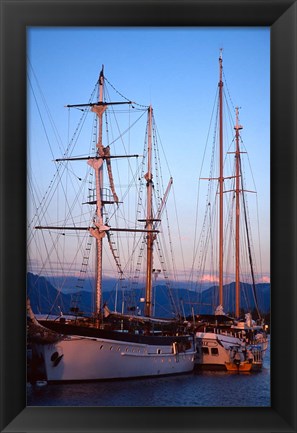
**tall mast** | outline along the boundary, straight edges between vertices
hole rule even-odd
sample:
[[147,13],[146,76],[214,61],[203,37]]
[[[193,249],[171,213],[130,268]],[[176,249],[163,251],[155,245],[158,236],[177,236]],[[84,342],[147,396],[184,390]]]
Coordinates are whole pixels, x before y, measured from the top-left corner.
[[[96,205],[96,213],[93,222],[96,227],[81,227],[75,226],[71,227],[47,226],[36,226],[35,229],[47,229],[80,230],[89,231],[92,236],[96,238],[96,281],[95,302],[94,317],[95,315],[97,325],[99,325],[102,299],[102,240],[106,233],[112,227],[106,226],[103,222],[104,204],[112,202],[109,201],[103,202],[103,164],[105,160],[108,168],[109,182],[113,196],[114,202],[118,204],[118,198],[115,192],[110,162],[111,158],[117,158],[138,157],[138,155],[125,155],[111,156],[109,150],[109,146],[104,147],[102,138],[103,126],[103,114],[109,105],[114,105],[131,104],[131,101],[113,102],[103,102],[104,84],[104,66],[102,66],[98,82],[98,101],[90,103],[66,105],[66,107],[91,107],[91,110],[98,116],[98,134],[96,146],[96,157],[72,157],[56,159],[55,161],[72,161],[87,160],[87,163],[94,169],[95,175],[96,200],[88,201],[87,203]],[[112,228],[113,231],[121,231],[142,232],[147,230]],[[157,233],[157,230],[152,231]]]
[[148,141],[147,160],[147,164],[148,170],[144,177],[147,183],[147,206],[146,225],[146,229],[151,231],[147,235],[147,256],[146,279],[145,306],[145,316],[152,317],[152,279],[153,257],[153,250],[154,234],[151,230],[153,229],[152,199],[153,190],[152,159],[152,118],[153,110],[151,106],[148,109]]
[[222,69],[223,69],[222,62],[222,48],[221,50],[219,60],[219,110],[219,174],[219,304],[223,306],[223,189],[224,185],[223,168],[223,92]]
[[240,256],[239,252],[240,246],[240,188],[240,159],[239,136],[239,131],[242,127],[239,123],[239,119],[238,117],[240,108],[236,107],[236,124],[234,128],[235,130],[236,148],[235,152],[236,170],[235,180],[236,182],[235,190],[236,206],[236,218],[235,241],[235,317],[239,318],[240,312],[240,277],[239,273],[240,263]]
[[[100,231],[100,227],[103,227],[103,204],[102,197],[103,175],[103,158],[89,160],[88,163],[95,169],[96,187],[96,218],[95,225],[99,228],[99,232],[96,238],[96,281],[95,304],[95,315],[98,319],[99,317],[101,309],[102,287],[102,240],[105,235],[105,231]],[[104,69],[102,65],[102,69],[99,76],[99,105],[92,105],[92,111],[97,114],[99,122],[96,157],[104,156],[104,151],[102,143],[102,123],[103,114],[107,107],[107,105],[100,105],[103,101],[104,77]]]

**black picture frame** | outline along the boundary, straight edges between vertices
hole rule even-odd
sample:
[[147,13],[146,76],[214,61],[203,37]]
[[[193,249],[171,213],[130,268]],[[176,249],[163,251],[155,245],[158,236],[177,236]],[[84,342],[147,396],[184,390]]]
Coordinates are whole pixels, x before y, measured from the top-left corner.
[[[296,204],[297,198],[296,183],[297,61],[297,3],[292,0],[243,0],[169,1],[67,0],[55,1],[1,0],[1,123],[0,170],[1,206],[0,239],[1,251],[0,260],[1,278],[0,297],[1,343],[0,411],[1,431],[8,432],[208,432],[296,432],[296,310]],[[25,336],[26,320],[26,197],[26,26],[269,26],[271,31],[271,225],[272,336],[272,365],[271,369],[272,403],[269,408],[107,408],[92,408],[26,407],[26,340]]]

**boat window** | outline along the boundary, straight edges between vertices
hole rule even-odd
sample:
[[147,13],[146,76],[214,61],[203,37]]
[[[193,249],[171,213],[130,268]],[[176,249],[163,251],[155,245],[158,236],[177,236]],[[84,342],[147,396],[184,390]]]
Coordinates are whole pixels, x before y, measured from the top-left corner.
[[218,353],[218,348],[211,348],[211,354],[214,356],[218,356],[219,352]]
[[205,354],[209,354],[209,348],[207,347],[202,347],[202,353]]

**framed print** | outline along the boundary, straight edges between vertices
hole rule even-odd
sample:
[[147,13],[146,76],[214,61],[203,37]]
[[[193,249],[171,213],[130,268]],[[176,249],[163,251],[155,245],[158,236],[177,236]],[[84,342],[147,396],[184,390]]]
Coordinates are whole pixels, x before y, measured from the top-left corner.
[[[2,0],[1,5],[1,184],[1,432],[29,431],[101,431],[150,431],[215,432],[232,431],[259,432],[263,431],[290,432],[296,431],[296,221],[296,27],[297,1],[266,2],[230,1],[207,2],[125,1],[85,1],[35,2]],[[270,186],[272,193],[259,204],[263,209],[270,198],[270,227],[262,227],[258,237],[270,237],[271,245],[267,276],[271,278],[271,342],[268,380],[264,383],[265,393],[244,385],[249,380],[245,373],[258,366],[255,352],[263,343],[245,345],[249,334],[241,332],[249,320],[218,326],[219,317],[239,316],[241,299],[238,291],[227,308],[229,316],[220,310],[213,314],[205,307],[204,313],[208,318],[200,337],[195,321],[202,318],[182,300],[179,325],[168,324],[168,317],[153,319],[162,285],[157,285],[169,268],[163,264],[163,247],[156,241],[159,226],[171,187],[170,181],[153,206],[153,200],[162,188],[159,168],[153,173],[153,163],[160,159],[160,153],[154,158],[155,143],[162,141],[154,127],[155,109],[131,98],[109,80],[105,65],[99,71],[97,102],[76,99],[77,84],[70,92],[71,82],[57,85],[68,87],[72,99],[67,106],[69,113],[73,108],[80,119],[87,110],[95,112],[95,156],[78,152],[56,160],[56,152],[47,155],[59,165],[55,193],[62,184],[60,175],[69,160],[71,164],[66,196],[70,203],[70,185],[84,183],[90,194],[87,204],[97,206],[91,224],[78,229],[77,220],[69,218],[77,230],[84,230],[95,239],[97,260],[94,274],[100,275],[102,239],[108,240],[118,274],[125,275],[109,229],[121,234],[125,229],[113,226],[102,203],[119,207],[123,200],[117,198],[116,159],[102,143],[103,115],[107,105],[118,107],[121,116],[127,104],[137,112],[147,115],[145,139],[149,143],[143,152],[149,161],[135,166],[137,175],[119,179],[130,187],[131,178],[141,181],[140,191],[145,190],[146,198],[136,200],[138,214],[146,202],[144,216],[138,217],[145,229],[129,225],[129,232],[140,232],[144,242],[135,261],[139,278],[142,255],[148,260],[144,271],[146,294],[138,294],[139,303],[129,299],[129,308],[124,311],[124,295],[117,291],[113,302],[118,313],[111,312],[99,289],[90,316],[100,333],[82,315],[72,293],[64,292],[63,303],[71,298],[71,317],[64,314],[60,300],[56,304],[51,325],[46,325],[40,314],[38,322],[49,327],[40,348],[41,328],[35,329],[36,309],[32,299],[29,307],[26,298],[29,281],[26,274],[40,265],[43,254],[54,252],[55,271],[49,276],[58,281],[58,266],[61,260],[60,247],[50,247],[50,240],[46,240],[44,250],[39,242],[35,251],[28,244],[27,217],[32,217],[36,229],[54,229],[64,248],[70,225],[64,224],[63,229],[34,218],[38,204],[31,214],[31,193],[26,174],[34,164],[40,170],[35,188],[42,203],[47,198],[41,194],[43,177],[49,181],[40,160],[32,161],[32,116],[41,117],[41,109],[31,109],[38,96],[31,82],[37,78],[34,68],[39,61],[41,70],[58,78],[55,68],[64,68],[65,73],[79,78],[88,67],[81,53],[95,34],[108,35],[111,44],[118,47],[116,68],[127,62],[139,73],[161,67],[164,56],[178,56],[182,64],[170,71],[170,77],[164,73],[162,89],[170,105],[180,112],[196,94],[197,103],[208,100],[203,91],[188,87],[166,93],[166,85],[172,80],[189,77],[191,64],[184,60],[193,57],[192,35],[199,31],[203,34],[199,53],[204,53],[216,29],[232,33],[236,54],[231,68],[241,65],[245,91],[253,84],[260,90],[253,109],[254,114],[260,110],[270,84],[270,115],[256,125],[253,140],[261,140],[265,130],[270,139],[270,168],[258,144],[257,170],[262,174],[261,182]],[[239,180],[245,177],[240,161],[245,149],[241,138],[240,107],[233,102],[230,81],[225,81],[225,54],[218,39],[212,46],[218,58],[216,76],[218,131],[222,130],[223,84],[232,107],[235,135],[228,153],[234,162],[235,175],[207,173],[207,181],[218,180],[220,192],[213,195],[223,201],[229,179],[234,198],[234,226],[231,231],[238,243],[237,219],[240,195],[245,189]],[[221,385],[210,389],[210,383],[197,373],[193,394],[185,382],[194,360],[206,359],[206,350],[214,357],[219,355],[219,348],[205,343],[210,328],[217,344],[226,330],[236,327],[236,337],[242,344],[229,343],[228,352],[232,358],[223,361],[224,368],[237,370]],[[151,367],[148,354],[150,344],[154,349],[154,376],[168,377],[185,372],[183,382],[178,380],[162,394],[160,388],[147,388],[147,398],[136,387],[138,378],[148,387],[144,378]],[[91,381],[106,378],[98,399],[92,386],[82,389],[66,384],[48,388],[47,382]],[[100,367],[100,377],[94,376],[91,357],[84,357],[85,346],[95,352],[107,353],[110,361]],[[186,146],[182,142],[179,149],[174,148],[166,160],[178,159],[183,178],[193,161],[182,162]],[[30,337],[30,347],[42,362],[42,367],[27,370],[27,332]],[[140,48],[141,43],[162,47],[152,66]],[[73,161],[88,160],[89,178],[74,174]],[[220,272],[211,278],[220,288],[215,305],[225,307],[222,278]],[[185,132],[184,124],[190,132],[195,121],[191,108],[179,126]],[[104,84],[109,84],[117,99],[109,103],[102,97]],[[103,196],[101,168],[105,163],[110,193]],[[270,45],[270,66],[267,61],[269,50],[261,50],[251,36],[257,28],[264,48]],[[68,48],[78,53],[77,70],[67,64]],[[43,152],[41,135],[36,134],[35,153]],[[197,61],[206,74],[212,74],[202,55]],[[125,368],[116,370],[116,357],[126,361]],[[181,117],[164,117],[173,128]],[[144,91],[154,101],[157,88],[149,88]],[[91,191],[89,179],[95,171],[95,189]],[[87,259],[84,253],[80,273],[85,273]],[[125,130],[110,142],[124,141]],[[249,46],[244,44],[240,31],[248,34]],[[83,378],[77,363],[86,361]],[[119,377],[128,379],[122,387],[115,384]],[[239,257],[232,251],[232,256],[239,272]],[[129,146],[128,159],[143,156],[132,152]],[[189,227],[186,210],[183,215],[185,231]],[[250,293],[257,311],[257,292]],[[161,259],[157,266],[152,262],[158,251]],[[104,312],[106,327],[98,326]],[[243,207],[247,234],[250,226]],[[111,119],[104,126],[112,134]],[[142,359],[131,368],[131,358]],[[108,399],[109,393],[117,393],[117,399]],[[223,262],[223,247],[218,247],[219,254]],[[72,45],[63,44],[65,34]],[[51,96],[56,97],[57,89],[52,87]],[[222,141],[223,133],[212,135]],[[212,315],[217,328],[210,327]],[[86,404],[81,403],[81,394],[85,394]],[[54,221],[61,220],[57,209]],[[226,404],[218,404],[217,394]],[[241,74],[232,70],[235,80]],[[247,239],[246,244],[251,259],[250,245]],[[245,133],[249,126],[242,120]],[[67,264],[74,264],[76,254]],[[34,385],[34,393],[30,392],[31,381]],[[237,389],[237,400],[231,395]],[[134,394],[135,403],[128,403]],[[89,39],[82,37],[87,30]],[[215,381],[222,377],[214,374]]]

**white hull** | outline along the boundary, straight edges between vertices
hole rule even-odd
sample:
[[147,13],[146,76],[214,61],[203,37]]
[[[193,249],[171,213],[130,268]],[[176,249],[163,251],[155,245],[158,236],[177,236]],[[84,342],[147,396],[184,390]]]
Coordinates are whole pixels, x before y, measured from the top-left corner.
[[73,336],[69,336],[55,344],[36,344],[35,349],[38,356],[43,358],[46,376],[47,381],[78,381],[112,379],[120,379],[138,377],[166,375],[184,373],[192,371],[194,367],[194,352],[192,348],[184,352],[177,353],[173,345],[159,346],[96,338]]
[[196,354],[195,365],[207,368],[211,368],[226,369],[226,362],[230,362],[230,351],[232,347],[236,346],[241,347],[242,343],[240,339],[236,337],[219,334],[208,332],[196,332],[196,348],[197,346]]
[[262,344],[257,347],[246,344],[243,340],[237,337],[223,334],[218,334],[210,332],[196,332],[196,350],[195,365],[202,368],[213,369],[219,369],[226,370],[226,362],[232,362],[234,355],[233,347],[237,347],[239,350],[241,363],[246,360],[250,351],[250,354],[253,366],[251,370],[259,370],[262,368],[263,358],[265,352],[268,344],[267,340],[263,341]]

